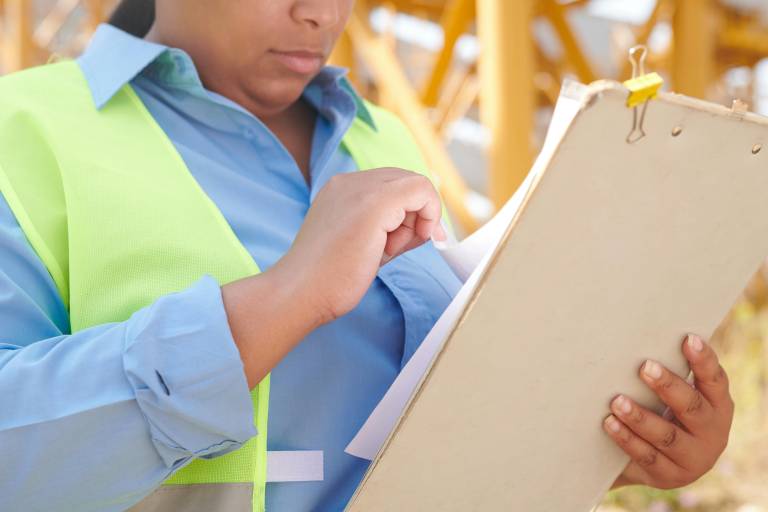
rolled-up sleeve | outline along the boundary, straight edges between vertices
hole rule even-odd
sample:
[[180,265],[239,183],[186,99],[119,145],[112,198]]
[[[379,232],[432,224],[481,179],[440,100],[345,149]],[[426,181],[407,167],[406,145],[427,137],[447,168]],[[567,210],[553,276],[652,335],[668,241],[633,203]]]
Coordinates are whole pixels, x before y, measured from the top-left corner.
[[161,298],[153,306],[137,312],[126,325],[126,346],[123,358],[125,373],[134,395],[150,426],[153,442],[169,468],[180,458],[210,455],[242,443],[255,434],[252,405],[241,359],[231,335],[218,284],[211,276],[205,276],[187,291]]
[[67,322],[57,317],[64,308],[48,273],[24,238],[0,195],[0,329],[0,459],[0,510],[57,511],[124,510],[144,497],[173,472],[195,457],[213,457],[233,450],[256,434],[250,395],[239,354],[230,331],[218,284],[211,276],[204,276],[187,289],[164,297],[135,313],[125,322],[100,325],[69,335],[61,332]]

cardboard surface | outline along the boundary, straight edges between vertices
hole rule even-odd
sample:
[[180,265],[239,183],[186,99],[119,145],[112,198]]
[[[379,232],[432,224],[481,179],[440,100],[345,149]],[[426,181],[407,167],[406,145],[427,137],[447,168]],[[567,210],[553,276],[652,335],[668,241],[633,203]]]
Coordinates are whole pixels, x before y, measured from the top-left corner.
[[[628,460],[600,429],[611,398],[621,392],[654,406],[653,396],[635,375],[644,358],[655,358],[681,374],[688,370],[679,348],[685,332],[710,336],[768,252],[768,126],[765,119],[666,93],[651,102],[645,121],[646,137],[636,144],[626,144],[633,112],[625,106],[627,90],[611,81],[591,85],[583,106],[498,247],[471,302],[346,510],[356,512],[428,510],[452,511],[489,510],[586,512],[597,502]],[[680,136],[671,135],[674,127],[682,127]],[[753,155],[754,144],[767,146]]]
[[462,241],[432,242],[443,258],[461,281],[463,285],[394,381],[355,436],[346,447],[345,452],[370,461],[374,460],[397,423],[416,389],[465,310],[496,248],[503,238],[510,224],[520,210],[529,190],[536,178],[546,167],[560,140],[581,108],[587,86],[567,79],[563,84],[542,149],[528,175],[505,205],[485,224]]

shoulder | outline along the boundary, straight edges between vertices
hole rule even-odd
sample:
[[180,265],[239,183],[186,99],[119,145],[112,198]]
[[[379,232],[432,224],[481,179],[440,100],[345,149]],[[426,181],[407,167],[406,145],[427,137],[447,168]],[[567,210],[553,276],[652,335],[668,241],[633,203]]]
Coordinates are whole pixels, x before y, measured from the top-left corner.
[[363,104],[367,110],[378,131],[382,132],[401,131],[399,132],[408,131],[408,129],[398,115],[391,111],[385,108],[375,104],[367,100],[363,100]]
[[88,98],[90,93],[86,82],[78,65],[75,61],[64,61],[57,63],[40,66],[13,73],[0,77],[0,105],[5,109],[16,107],[16,109],[34,109],[36,105],[47,109],[52,104],[64,104],[69,100]]

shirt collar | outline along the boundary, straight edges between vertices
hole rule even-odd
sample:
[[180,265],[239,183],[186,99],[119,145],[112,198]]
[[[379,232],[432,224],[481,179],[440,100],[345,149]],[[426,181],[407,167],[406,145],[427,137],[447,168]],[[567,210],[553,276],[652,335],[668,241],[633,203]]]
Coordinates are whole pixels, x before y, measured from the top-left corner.
[[[178,86],[202,87],[191,60],[185,52],[136,37],[109,24],[101,24],[97,29],[83,54],[77,60],[87,82],[97,109],[104,107],[121,88],[149,68],[153,78]],[[351,96],[356,106],[356,115],[374,129],[376,128],[373,118],[361,97],[356,93],[346,77],[347,69],[327,65],[310,84],[325,90],[338,86]]]
[[131,35],[111,25],[101,24],[97,29],[86,50],[77,60],[88,84],[96,107],[100,109],[125,85],[131,81],[162,54],[166,52],[167,47]]

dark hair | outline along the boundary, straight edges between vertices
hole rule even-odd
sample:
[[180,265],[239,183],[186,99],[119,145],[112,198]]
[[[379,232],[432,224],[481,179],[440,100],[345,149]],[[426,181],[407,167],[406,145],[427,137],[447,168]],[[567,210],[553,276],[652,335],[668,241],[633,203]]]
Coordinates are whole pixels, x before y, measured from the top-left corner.
[[116,8],[109,20],[109,23],[116,27],[137,37],[143,38],[149,31],[154,22],[155,14],[155,0],[122,0]]

